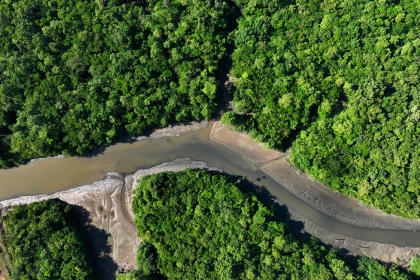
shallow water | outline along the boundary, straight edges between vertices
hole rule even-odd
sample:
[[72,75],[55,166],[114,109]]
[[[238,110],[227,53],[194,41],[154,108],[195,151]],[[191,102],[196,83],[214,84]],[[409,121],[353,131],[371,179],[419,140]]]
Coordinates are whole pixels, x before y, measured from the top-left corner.
[[[187,133],[181,136],[156,139],[147,139],[130,144],[128,143],[118,144],[108,147],[102,154],[89,158],[55,158],[39,160],[14,168],[0,171],[0,201],[6,199],[24,195],[47,194],[69,189],[78,186],[91,183],[102,178],[107,172],[112,171],[129,174],[141,168],[148,168],[181,157],[186,157],[207,162],[211,166],[224,170],[229,173],[244,176],[258,185],[264,186],[275,196],[286,205],[317,224],[331,231],[347,236],[368,241],[374,241],[394,244],[400,246],[415,246],[420,247],[420,231],[416,232],[404,230],[386,230],[357,227],[334,219],[313,208],[285,189],[279,184],[260,170],[255,168],[239,154],[222,145],[216,143],[209,140],[209,135],[211,128],[211,124],[205,129]],[[256,178],[267,177],[258,182]]]

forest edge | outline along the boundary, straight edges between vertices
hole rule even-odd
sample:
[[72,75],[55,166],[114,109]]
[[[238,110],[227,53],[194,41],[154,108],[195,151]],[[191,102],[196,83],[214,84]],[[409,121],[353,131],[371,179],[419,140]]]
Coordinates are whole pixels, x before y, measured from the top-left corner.
[[[109,172],[103,179],[92,184],[79,187],[49,195],[24,196],[0,202],[0,207],[4,209],[15,205],[32,203],[38,201],[55,198],[80,206],[88,211],[91,219],[90,224],[106,232],[110,249],[108,253],[119,271],[132,270],[135,266],[135,259],[136,249],[141,242],[132,223],[133,215],[131,208],[132,194],[142,176],[161,172],[174,171],[180,171],[186,168],[202,168],[216,170],[205,163],[194,161],[188,158],[183,158],[147,169],[141,169],[125,177],[115,172]],[[362,205],[359,201],[334,192],[329,188],[314,180],[310,176],[299,172],[287,162],[287,154],[264,148],[262,143],[257,143],[244,132],[235,131],[216,120],[213,125],[210,135],[211,140],[228,147],[238,153],[275,180],[288,190],[313,207],[339,220],[364,227],[394,229],[413,229],[420,227],[420,221],[401,218],[385,214],[371,207]],[[346,249],[350,255],[363,255],[387,262],[395,262],[400,259],[400,264],[405,264],[416,254],[420,255],[420,247],[400,247],[393,244],[386,244],[375,242],[368,242],[338,234],[319,226],[289,207],[290,219],[305,222],[305,231],[337,249]],[[163,129],[159,129],[146,136],[136,138],[136,140],[174,136],[179,136],[187,132],[205,128],[210,123],[206,122],[194,123],[190,125],[173,126]],[[351,214],[358,213],[356,219],[351,219]],[[104,248],[94,248],[99,251]],[[328,206],[335,204],[334,208]]]

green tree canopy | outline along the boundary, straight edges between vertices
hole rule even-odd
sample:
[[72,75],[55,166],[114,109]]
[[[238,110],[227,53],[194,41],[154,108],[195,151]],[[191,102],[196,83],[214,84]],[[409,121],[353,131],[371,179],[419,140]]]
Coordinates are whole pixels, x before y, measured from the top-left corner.
[[4,167],[28,159],[61,153],[72,154],[81,154],[92,148],[105,143],[110,143],[122,134],[138,134],[153,126],[165,126],[171,121],[177,121],[209,119],[215,108],[216,88],[218,84],[216,76],[219,65],[226,52],[228,34],[234,24],[236,9],[225,1],[174,1],[170,0],[118,1],[43,0],[39,1],[13,0],[0,2],[0,27],[2,31],[0,53],[0,166]]
[[73,206],[59,200],[48,200],[27,205],[14,206],[12,211],[3,218],[5,224],[6,234],[6,247],[12,258],[12,268],[11,279],[72,279],[76,280],[83,279],[89,280],[94,278],[91,257],[87,251],[81,234],[74,221],[74,213]]
[[273,211],[262,204],[253,194],[243,191],[238,181],[228,176],[202,170],[192,170],[188,169],[182,172],[169,172],[143,177],[136,191],[133,206],[137,230],[144,243],[139,248],[137,260],[139,270],[127,275],[121,275],[119,279],[148,279],[144,277],[175,279],[349,279],[409,279],[410,275],[393,267],[385,267],[375,260],[361,257],[355,267],[351,267],[334,252],[314,238],[304,241],[297,240],[289,231],[285,224],[275,221]]
[[418,70],[420,66],[420,18],[418,1],[371,1],[335,0],[297,1],[292,3],[256,0],[252,1],[237,1],[243,6],[243,15],[239,20],[239,26],[235,33],[235,46],[232,73],[235,78],[234,106],[242,115],[229,112],[223,116],[223,121],[243,130],[249,131],[257,140],[266,142],[273,148],[286,149],[292,146],[291,162],[297,167],[325,183],[335,190],[358,199],[383,211],[405,217],[419,218],[420,201],[418,197],[420,189],[420,127],[418,121],[420,117],[420,93]]

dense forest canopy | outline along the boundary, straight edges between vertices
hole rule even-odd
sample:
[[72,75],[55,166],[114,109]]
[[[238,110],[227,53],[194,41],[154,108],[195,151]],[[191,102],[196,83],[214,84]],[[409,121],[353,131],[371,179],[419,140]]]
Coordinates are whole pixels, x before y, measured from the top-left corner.
[[253,194],[242,191],[240,181],[228,176],[202,170],[188,169],[182,172],[174,172],[160,173],[143,178],[136,191],[133,206],[137,230],[144,243],[138,248],[137,263],[139,270],[127,275],[121,275],[119,279],[281,279],[410,279],[410,275],[393,267],[388,269],[375,260],[362,257],[352,268],[332,250],[323,245],[315,237],[305,241],[299,241],[288,230],[286,225],[275,221],[273,211],[262,204]]
[[27,159],[60,153],[71,154],[80,154],[100,144],[109,143],[122,134],[138,134],[151,126],[165,126],[171,121],[179,121],[208,119],[214,110],[217,84],[216,76],[219,65],[226,52],[228,34],[235,21],[235,9],[225,1],[179,1],[163,0],[125,1],[121,0],[105,1],[12,0],[0,2],[0,166],[5,167]]
[[136,135],[153,126],[165,126],[171,121],[208,119],[214,111],[219,73],[230,43],[234,43],[231,73],[235,81],[234,106],[238,113],[228,112],[223,117],[223,121],[249,133],[277,150],[292,147],[291,163],[336,190],[390,213],[406,217],[420,217],[420,104],[418,71],[420,64],[420,1],[354,0],[275,0],[200,1],[196,0],[88,1],[44,1],[12,0],[0,3],[0,167],[9,167],[28,159],[59,154],[81,154],[99,145],[112,142],[119,135]]
[[247,130],[257,139],[277,149],[288,149],[292,142],[291,161],[295,166],[342,193],[357,198],[386,212],[406,217],[420,217],[420,124],[420,90],[418,69],[420,65],[420,2],[409,0],[395,1],[377,0],[373,1],[335,0],[301,0],[289,5],[281,1],[242,1],[243,13],[236,31],[232,73],[235,78],[234,106],[241,114],[230,112],[223,116],[223,121],[243,130]]
[[[58,154],[81,154],[99,145],[112,142],[120,135],[136,135],[153,126],[164,126],[173,121],[209,119],[216,106],[217,79],[234,29],[231,73],[235,79],[234,106],[239,113],[229,112],[222,116],[224,121],[277,149],[291,148],[291,163],[338,191],[393,214],[413,218],[420,218],[420,89],[418,72],[420,63],[420,0],[295,0],[143,0],[51,1],[7,0],[0,3],[0,168],[9,167],[28,159]],[[299,241],[288,230],[286,225],[275,221],[272,212],[228,177],[203,171],[188,170],[184,172],[158,174],[144,178],[137,190],[133,208],[136,213],[136,226],[144,242],[139,248],[137,259],[139,270],[123,277],[131,278],[216,279],[240,278],[245,279],[409,279],[410,275],[395,268],[387,268],[372,259],[362,258],[355,264],[347,264],[334,252],[314,239]],[[12,276],[17,279],[93,279],[91,262],[72,218],[72,208],[64,203],[52,200],[18,207],[4,218],[4,241],[12,260]],[[415,257],[413,271],[419,273],[420,259]]]
[[73,206],[59,200],[48,200],[27,205],[14,206],[12,212],[3,217],[5,225],[5,237],[4,244],[12,260],[9,275],[10,279],[84,279],[88,280],[95,279],[95,275],[92,269],[92,262],[91,257],[86,249],[83,237],[81,234],[74,221],[74,211]]

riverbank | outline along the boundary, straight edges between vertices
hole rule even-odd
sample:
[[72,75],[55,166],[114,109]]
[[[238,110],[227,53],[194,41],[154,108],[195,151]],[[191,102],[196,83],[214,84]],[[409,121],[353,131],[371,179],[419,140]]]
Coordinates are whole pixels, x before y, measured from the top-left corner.
[[[195,121],[173,125],[168,125],[167,127],[158,129],[151,130],[144,135],[134,137],[130,137],[126,138],[123,142],[133,142],[141,140],[150,139],[157,139],[167,137],[177,137],[189,132],[198,130],[206,128],[209,124],[209,121],[203,121],[199,122]],[[52,159],[65,158],[65,155],[58,155],[54,156],[41,158],[30,159],[29,163],[47,159]],[[105,149],[110,145],[104,145],[92,151],[89,155],[90,157],[93,154],[97,154]],[[118,142],[113,144],[120,143]]]
[[[179,155],[167,156],[175,154],[179,146],[187,144],[195,140],[197,136],[202,134],[202,140],[209,134],[209,121],[191,122],[152,131],[141,137],[120,139],[120,142],[110,146],[103,146],[86,155],[79,157],[54,157],[37,159],[13,168],[0,170],[0,201],[25,195],[50,194],[88,184],[102,179],[106,173],[113,171],[123,174],[132,174],[137,170],[151,167],[161,163],[174,160]],[[139,141],[136,139],[144,139]]]
[[[103,179],[92,184],[49,195],[25,196],[0,202],[0,207],[4,209],[15,205],[26,204],[49,199],[59,199],[73,205],[80,206],[89,213],[89,224],[85,226],[92,226],[98,229],[89,231],[88,241],[94,246],[95,251],[94,255],[100,255],[101,252],[108,254],[95,261],[103,274],[100,279],[108,279],[105,273],[113,272],[108,269],[113,266],[120,271],[135,269],[135,258],[136,252],[141,240],[137,235],[137,231],[134,225],[134,216],[131,208],[133,193],[142,177],[160,172],[179,171],[189,168],[196,168],[214,170],[216,169],[208,167],[206,163],[190,160],[192,159],[184,158],[170,162],[161,164],[151,168],[138,170],[134,174],[123,176],[115,172],[109,172]],[[96,240],[98,237],[98,230],[101,236],[106,236],[107,240],[101,243]],[[111,257],[113,263],[103,260]],[[100,247],[105,245],[110,247],[105,249]],[[111,277],[109,279],[116,279]]]
[[[334,192],[324,185],[316,181],[306,174],[301,173],[287,162],[287,154],[264,148],[261,143],[257,143],[245,133],[233,130],[219,122],[215,122],[210,133],[210,139],[239,153],[248,161],[278,182],[289,191],[314,208],[338,220],[361,227],[402,230],[420,230],[420,220],[410,220],[386,214],[372,207],[363,205],[357,200]],[[293,206],[288,207],[292,219],[305,222],[305,231],[326,243],[338,248],[346,250],[353,255],[364,255],[388,262],[397,262],[397,259],[408,260],[415,254],[420,254],[420,247],[399,247],[392,244],[385,244],[365,241],[347,237],[322,228],[297,212],[293,210]],[[280,197],[277,202],[283,204]]]
[[[115,271],[131,270],[135,268],[135,258],[137,247],[141,242],[134,225],[134,216],[131,209],[131,205],[133,192],[143,176],[156,173],[170,171],[180,171],[186,168],[208,168],[204,162],[199,162],[184,158],[150,168],[137,170],[135,173],[125,176],[116,172],[108,172],[102,180],[86,185],[48,195],[20,196],[16,198],[0,201],[0,208],[5,215],[7,208],[16,205],[26,204],[49,199],[60,199],[70,204],[80,206],[82,211],[77,218],[83,220],[84,225],[88,239],[94,250],[94,254],[101,257],[95,261],[101,273],[101,279],[115,279]],[[153,130],[145,135],[126,139],[127,142],[135,142],[141,140],[180,136],[189,132],[203,129],[210,125],[208,121],[194,122],[173,125],[160,129]],[[33,163],[50,159],[64,159],[63,154],[51,157],[32,159],[29,163]],[[92,153],[99,153],[107,147],[103,146]],[[84,217],[87,213],[88,217]]]
[[[333,196],[329,201],[317,193],[316,182],[306,175],[298,172],[287,163],[285,154],[266,149],[243,133],[233,131],[217,122],[212,127],[206,122],[186,126],[185,128],[165,129],[150,135],[147,140],[123,143],[111,146],[91,158],[60,158],[43,160],[13,169],[3,171],[0,190],[7,191],[9,197],[21,196],[16,191],[18,185],[27,194],[63,193],[70,192],[69,199],[73,196],[71,191],[78,186],[92,186],[96,180],[108,193],[104,196],[92,194],[96,192],[90,189],[81,194],[90,206],[91,212],[95,212],[95,221],[107,241],[110,235],[108,227],[120,222],[125,229],[134,228],[132,223],[131,200],[132,191],[137,183],[136,177],[127,176],[123,174],[136,174],[136,170],[146,170],[165,162],[172,162],[176,159],[189,157],[234,175],[245,176],[255,184],[261,187],[267,186],[272,194],[287,203],[287,208],[293,219],[304,222],[306,231],[321,239],[325,243],[347,250],[353,255],[360,254],[374,257],[387,262],[395,262],[397,258],[409,260],[414,254],[420,254],[417,248],[406,247],[410,245],[420,247],[418,233],[407,231],[380,230],[371,228],[383,228],[416,230],[416,221],[406,220],[402,223],[397,223],[399,218],[392,223],[384,223],[376,216],[370,220],[358,218],[359,212],[354,207],[360,207],[358,200],[351,200],[353,204],[346,209],[363,222],[362,227],[353,227],[354,221],[343,216],[333,219],[339,211],[344,212],[346,205],[341,206],[337,204],[341,198]],[[135,253],[126,250],[132,250],[134,246],[124,250],[124,242],[131,243],[129,239],[125,240],[119,235],[120,241],[111,241],[107,255],[119,251],[126,255]],[[125,265],[123,259],[119,264],[120,268],[132,268],[134,258],[132,262]],[[319,189],[324,190],[327,195],[338,195],[320,184]],[[362,239],[381,241],[368,244]],[[183,136],[151,139],[181,134]],[[123,216],[128,217],[125,222],[118,219]],[[392,217],[381,213],[382,217]],[[343,236],[347,234],[355,238]],[[391,245],[394,241],[398,246]]]
[[211,122],[207,121],[203,121],[199,122],[193,121],[187,123],[174,125],[170,125],[164,128],[154,130],[149,134],[142,136],[134,137],[131,139],[138,141],[138,140],[151,139],[155,139],[167,137],[177,137],[189,132],[198,130],[206,128],[209,124]]

